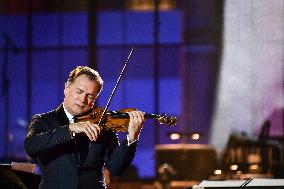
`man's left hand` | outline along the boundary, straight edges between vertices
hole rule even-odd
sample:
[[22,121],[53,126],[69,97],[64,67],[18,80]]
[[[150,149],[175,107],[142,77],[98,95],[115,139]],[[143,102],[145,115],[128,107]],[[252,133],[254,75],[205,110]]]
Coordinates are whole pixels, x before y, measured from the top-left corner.
[[146,113],[139,111],[130,111],[132,112],[128,112],[130,118],[128,130],[128,134],[129,142],[132,142],[138,139],[142,128],[144,124],[144,114]]

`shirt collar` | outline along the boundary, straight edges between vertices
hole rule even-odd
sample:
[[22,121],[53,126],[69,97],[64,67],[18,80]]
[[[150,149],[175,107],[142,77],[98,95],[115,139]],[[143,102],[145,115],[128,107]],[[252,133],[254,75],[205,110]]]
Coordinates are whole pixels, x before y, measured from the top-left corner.
[[66,115],[69,121],[70,122],[71,122],[74,116],[70,113],[68,112],[63,103],[63,108]]

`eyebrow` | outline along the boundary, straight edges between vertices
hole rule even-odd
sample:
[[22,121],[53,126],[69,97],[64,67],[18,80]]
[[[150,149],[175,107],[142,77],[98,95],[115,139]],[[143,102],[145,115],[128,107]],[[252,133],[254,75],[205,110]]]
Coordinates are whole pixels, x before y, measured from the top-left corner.
[[[76,90],[79,90],[81,92],[86,92],[86,91],[81,89],[77,87]],[[89,96],[93,96],[94,98],[95,95],[91,93],[85,93]]]

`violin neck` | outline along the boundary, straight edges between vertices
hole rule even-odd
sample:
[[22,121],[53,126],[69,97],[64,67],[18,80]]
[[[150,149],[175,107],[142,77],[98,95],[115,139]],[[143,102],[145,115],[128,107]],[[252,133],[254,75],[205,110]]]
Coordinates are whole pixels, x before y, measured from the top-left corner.
[[[176,125],[177,120],[176,117],[167,117],[166,114],[159,115],[155,114],[145,114],[144,117],[146,119],[156,119],[158,120],[160,124],[168,124],[166,125],[171,126]],[[129,118],[129,117],[128,113],[122,112],[113,111],[106,113],[112,118]]]
[[[114,112],[109,115],[113,118],[129,118],[129,117],[128,113],[119,112],[119,113],[116,112],[115,114]],[[145,114],[144,117],[146,119],[158,119],[160,116],[161,115],[153,114]]]
[[144,117],[146,119],[156,119],[160,117],[160,115],[154,114],[145,114]]

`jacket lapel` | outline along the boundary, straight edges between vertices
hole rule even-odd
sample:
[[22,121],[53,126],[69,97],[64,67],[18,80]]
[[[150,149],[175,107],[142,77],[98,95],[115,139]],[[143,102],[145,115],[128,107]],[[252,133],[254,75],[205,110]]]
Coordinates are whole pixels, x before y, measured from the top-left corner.
[[57,114],[57,120],[59,123],[59,125],[67,125],[69,124],[69,120],[64,111],[63,104],[59,104],[61,105],[55,110]]
[[[70,123],[68,118],[64,111],[63,104],[59,104],[61,105],[55,110],[57,115],[57,120],[59,124],[59,125],[63,126],[64,125],[68,125]],[[73,152],[72,154],[74,161],[77,165],[80,165],[80,154],[77,150],[81,148],[78,148],[77,139],[75,139],[77,138],[73,139],[73,146],[70,148],[73,148]]]

